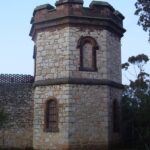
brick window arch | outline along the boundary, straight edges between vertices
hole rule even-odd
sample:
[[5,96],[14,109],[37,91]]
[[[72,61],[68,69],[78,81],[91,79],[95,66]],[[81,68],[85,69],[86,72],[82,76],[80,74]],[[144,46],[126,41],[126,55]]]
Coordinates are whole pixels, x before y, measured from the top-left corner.
[[58,132],[58,104],[56,99],[54,98],[50,98],[46,101],[45,106],[45,131],[48,132]]
[[80,66],[79,70],[82,71],[97,71],[96,53],[96,50],[100,49],[99,48],[97,43],[95,39],[91,37],[87,36],[83,37],[83,36],[79,39],[77,47],[78,48],[80,49]]
[[113,102],[113,131],[115,132],[119,132],[120,131],[120,127],[119,114],[119,105],[117,100],[116,98]]

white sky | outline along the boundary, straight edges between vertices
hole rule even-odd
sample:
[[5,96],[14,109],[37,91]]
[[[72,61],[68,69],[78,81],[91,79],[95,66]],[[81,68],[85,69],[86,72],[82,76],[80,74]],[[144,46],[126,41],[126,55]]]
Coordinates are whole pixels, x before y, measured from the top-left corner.
[[[55,0],[23,0],[25,1],[17,0],[12,0],[10,1],[2,0],[0,7],[0,20],[1,18],[0,33],[1,33],[0,38],[1,47],[0,52],[0,73],[10,73],[25,74],[29,74],[33,75],[33,61],[32,57],[33,53],[33,42],[29,36],[29,32],[31,27],[30,22],[34,8],[38,5],[49,3],[54,6]],[[137,24],[138,16],[137,18],[134,14],[135,9],[134,4],[136,0],[107,0],[113,7],[121,12],[126,18],[124,21],[124,27],[127,31],[122,39],[122,62],[125,62],[128,58],[130,56],[139,54],[144,53],[150,56],[150,52],[148,40],[148,33],[145,33]],[[84,0],[84,5],[87,7],[92,0]],[[147,71],[149,71],[150,65],[147,67]],[[125,79],[123,77],[124,81],[125,83]]]

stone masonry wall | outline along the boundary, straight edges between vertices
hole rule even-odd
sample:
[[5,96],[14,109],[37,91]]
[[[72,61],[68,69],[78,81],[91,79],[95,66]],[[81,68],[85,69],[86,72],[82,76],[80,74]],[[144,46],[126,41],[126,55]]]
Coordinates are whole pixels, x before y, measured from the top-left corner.
[[70,106],[74,106],[69,108],[69,142],[71,146],[71,147],[79,149],[97,150],[101,149],[104,150],[108,148],[108,124],[108,113],[109,93],[109,87],[105,86],[101,86],[79,85],[70,85],[70,96],[69,100]]
[[[88,147],[95,150],[99,148],[107,149],[108,141],[108,111],[109,91],[107,86],[100,86],[68,85],[54,85],[56,86],[42,87],[36,87],[34,95],[34,136],[34,140],[33,144],[35,149],[44,150],[44,149],[51,150],[66,150],[76,148],[80,149]],[[54,133],[50,132],[44,132],[44,117],[45,101],[50,97],[54,97],[57,99],[59,108],[58,107],[59,115],[59,131]]]
[[[72,77],[82,78],[99,79],[106,79],[114,81],[118,83],[121,83],[121,62],[120,57],[121,53],[120,46],[120,41],[118,36],[114,34],[111,34],[109,31],[105,30],[100,30],[88,27],[89,28],[84,27],[80,28],[71,27],[69,31],[69,61],[70,59],[69,65],[72,70],[70,68],[69,73],[69,75]],[[80,59],[80,50],[76,48],[78,46],[76,45],[81,36],[90,36],[94,38],[97,42],[99,47],[99,50],[96,50],[97,62],[97,67],[98,71],[96,72],[89,72],[79,71]]]
[[[120,119],[121,115],[121,107],[122,91],[124,90],[114,88],[110,88],[109,91],[110,91],[110,95],[109,108],[109,141],[111,144],[115,144],[120,142],[121,138],[121,117]],[[117,102],[118,107],[117,110],[118,108],[117,112],[118,110],[119,123],[118,121],[119,131],[117,132],[115,132],[113,128],[114,128],[113,121],[114,123],[113,116],[113,103],[115,99]]]
[[107,46],[106,44],[107,50],[107,60],[108,58],[107,64],[108,74],[108,78],[118,83],[122,83],[121,65],[121,42],[119,37],[113,33],[107,32]]
[[[106,43],[107,31],[105,30],[99,30],[92,28],[88,27],[71,27],[69,31],[69,61],[69,67],[71,68],[69,71],[69,75],[70,77],[79,78],[97,79],[106,79],[108,78],[107,63],[107,54]],[[77,49],[77,44],[81,36],[89,36],[93,38],[97,41],[99,48],[100,49],[96,50],[97,63],[97,67],[98,71],[95,72],[79,71],[80,63],[80,49]]]
[[0,129],[0,147],[13,148],[11,147],[23,148],[32,147],[33,129],[32,127],[33,123],[33,107],[32,88],[32,84],[18,84],[12,83],[14,84],[1,84],[0,87],[0,105],[4,110],[7,115],[7,122],[4,127]]
[[[114,81],[121,83],[121,73],[120,68],[121,70],[120,49],[120,41],[116,34],[112,34],[106,30],[100,30],[88,27],[89,28],[83,27],[66,27],[64,28],[47,30],[44,32],[39,32],[37,35],[36,45],[37,49],[37,54],[36,58],[37,62],[36,67],[36,80],[51,79],[61,78],[68,77],[79,78],[102,79],[106,79]],[[97,61],[97,65],[98,71],[94,72],[79,71],[80,63],[80,49],[77,48],[77,44],[81,36],[90,36],[94,38],[97,42],[99,46],[99,50],[96,50]]]
[[[91,149],[95,147],[94,150],[102,148],[107,149],[109,138],[113,134],[112,129],[112,117],[111,92],[111,88],[107,86],[85,85],[49,85],[45,86],[40,86],[35,88],[34,97],[34,138],[33,144],[35,149],[51,149],[57,150],[68,149],[71,147],[80,149],[86,146]],[[37,49],[36,60],[36,79],[35,81],[48,79],[69,78],[96,79],[105,79],[115,81],[121,84],[120,57],[120,41],[115,34],[111,34],[109,31],[97,29],[90,27],[71,27],[70,27],[45,29],[47,30],[37,33],[36,44]],[[76,47],[81,36],[90,36],[97,41],[99,48],[96,52],[97,62],[97,71],[93,72],[79,71],[80,63],[80,49]],[[50,97],[54,97],[58,100],[59,108],[59,132],[55,133],[50,133],[44,132],[44,116],[45,102]],[[116,90],[113,92],[117,93],[120,90]]]
[[[52,86],[46,87],[47,86],[41,87],[36,87],[35,91],[34,92],[34,121],[33,142],[33,146],[35,149],[42,150],[66,150],[68,146],[68,138],[69,124],[68,126],[69,118],[69,110],[68,112],[69,106],[69,85],[54,85],[56,86]],[[59,131],[57,132],[51,133],[53,132],[45,132],[44,129],[44,113],[46,101],[47,100],[51,97],[55,97],[57,99],[58,103],[58,113],[59,119],[58,117],[59,127]]]
[[36,41],[37,52],[36,59],[36,76],[35,80],[52,79],[66,77],[70,76],[69,75],[68,69],[69,71],[69,49],[68,45],[69,31],[69,27],[67,27],[62,29],[61,28],[55,29],[55,28],[50,31],[47,31],[38,33]]

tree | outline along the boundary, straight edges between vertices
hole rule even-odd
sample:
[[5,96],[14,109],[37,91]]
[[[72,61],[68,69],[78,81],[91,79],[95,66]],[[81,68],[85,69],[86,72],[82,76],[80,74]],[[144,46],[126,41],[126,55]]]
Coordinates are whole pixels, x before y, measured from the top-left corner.
[[[134,66],[136,79],[130,80],[130,84],[125,86],[125,90],[123,94],[122,107],[123,105],[122,111],[123,109],[123,122],[126,135],[125,137],[130,137],[129,141],[133,141],[137,144],[138,143],[140,143],[141,147],[143,144],[147,149],[150,148],[150,76],[149,74],[145,72],[144,67],[149,61],[149,57],[143,54],[138,55],[130,57],[126,63],[122,64],[122,68],[126,71],[128,71],[130,66]],[[140,149],[144,149],[142,148],[140,147]]]
[[149,42],[150,40],[150,0],[137,0],[137,2],[135,4],[136,9],[135,14],[136,15],[138,15],[139,16],[138,25],[141,25],[144,31],[148,31],[149,33]]

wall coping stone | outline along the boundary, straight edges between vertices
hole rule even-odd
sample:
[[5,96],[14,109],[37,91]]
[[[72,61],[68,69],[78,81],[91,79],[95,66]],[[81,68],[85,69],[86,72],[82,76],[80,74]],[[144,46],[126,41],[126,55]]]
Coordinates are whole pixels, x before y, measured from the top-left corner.
[[34,77],[30,75],[16,74],[0,74],[0,84],[16,84],[14,83],[22,84],[33,83],[34,81]]
[[42,10],[42,9],[46,9],[50,10],[55,9],[55,7],[49,4],[42,4],[44,5],[40,5],[35,8],[33,12],[33,16],[34,16],[36,12]]
[[90,7],[97,6],[105,6],[111,8],[112,10],[116,10],[112,7],[113,6],[108,3],[109,2],[102,1],[93,1],[90,3]]
[[83,0],[58,0],[60,1],[56,1],[55,5],[57,6],[68,3],[71,4],[82,4],[83,6]]

